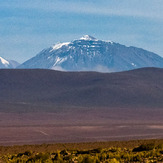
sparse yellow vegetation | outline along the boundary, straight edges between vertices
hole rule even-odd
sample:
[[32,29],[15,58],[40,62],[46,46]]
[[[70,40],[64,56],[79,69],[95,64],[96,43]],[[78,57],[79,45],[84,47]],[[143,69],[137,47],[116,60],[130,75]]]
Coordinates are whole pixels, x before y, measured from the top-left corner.
[[[163,162],[163,145],[162,143],[158,144],[159,142],[155,143],[151,143],[152,141],[150,143],[140,144],[135,146],[131,148],[131,147],[126,148],[124,144],[126,143],[122,142],[120,143],[124,145],[124,147],[110,147],[106,148],[86,149],[81,150],[77,149],[65,149],[56,151],[52,151],[50,152],[45,150],[44,152],[37,152],[37,147],[40,147],[36,145],[35,146],[35,150],[16,153],[8,154],[7,153],[0,156],[0,162],[22,163],[26,162],[31,163],[37,162],[48,163],[59,163],[63,162],[80,163],[101,163],[103,162],[108,163],[112,163],[139,162],[149,163],[152,162],[161,162],[159,163]],[[44,146],[46,146],[45,143]]]

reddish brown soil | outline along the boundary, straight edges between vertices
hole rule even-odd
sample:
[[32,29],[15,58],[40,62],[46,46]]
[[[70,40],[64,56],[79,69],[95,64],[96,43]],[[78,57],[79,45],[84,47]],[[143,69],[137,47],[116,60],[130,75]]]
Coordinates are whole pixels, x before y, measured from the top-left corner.
[[66,112],[59,112],[25,113],[0,113],[0,145],[28,144],[33,144],[67,142],[85,142],[100,141],[121,140],[144,139],[153,139],[151,138],[159,139],[163,138],[163,124],[162,120],[163,110],[159,109],[151,110],[153,109],[138,109],[134,110],[126,109],[110,109],[103,108],[99,109],[78,111],[70,110]]

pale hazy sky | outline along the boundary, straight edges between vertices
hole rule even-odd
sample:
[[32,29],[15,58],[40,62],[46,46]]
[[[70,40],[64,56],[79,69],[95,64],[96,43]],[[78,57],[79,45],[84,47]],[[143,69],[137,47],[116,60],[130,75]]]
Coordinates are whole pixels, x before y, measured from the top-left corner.
[[134,46],[143,48],[163,56],[163,0],[0,0],[0,56],[1,56],[7,59],[14,59],[21,63],[34,56],[43,49],[48,47],[60,41],[61,42],[69,41],[80,38],[83,35],[88,34],[103,40],[109,40],[129,46]]

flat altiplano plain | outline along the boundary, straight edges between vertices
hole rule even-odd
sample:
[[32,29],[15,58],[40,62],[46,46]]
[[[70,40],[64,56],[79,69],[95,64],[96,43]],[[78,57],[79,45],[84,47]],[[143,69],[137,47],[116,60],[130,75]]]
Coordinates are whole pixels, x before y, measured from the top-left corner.
[[54,143],[61,143],[84,142],[93,142],[123,140],[150,139],[161,139],[163,136],[163,126],[162,117],[163,113],[162,109],[136,109],[131,111],[130,109],[110,109],[103,108],[99,109],[93,109],[73,110],[53,112],[46,112],[16,113],[0,113],[1,120],[0,121],[0,145],[16,145],[31,144]]

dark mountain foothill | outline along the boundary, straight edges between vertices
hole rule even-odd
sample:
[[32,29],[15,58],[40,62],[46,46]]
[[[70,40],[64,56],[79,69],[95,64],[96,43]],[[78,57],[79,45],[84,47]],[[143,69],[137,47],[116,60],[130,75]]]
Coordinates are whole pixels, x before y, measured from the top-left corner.
[[135,70],[117,73],[108,73],[86,72],[62,72],[51,70],[43,70],[39,69],[35,70],[34,69],[26,70],[0,70],[0,88],[1,92],[0,101],[1,102],[7,103],[5,107],[11,103],[15,104],[26,104],[23,108],[27,105],[38,105],[41,109],[44,105],[47,111],[46,105],[50,107],[50,108],[61,107],[71,108],[76,107],[92,107],[123,108],[127,107],[128,108],[163,108],[163,69],[153,68],[144,68]]

